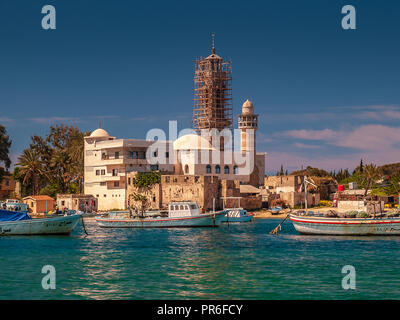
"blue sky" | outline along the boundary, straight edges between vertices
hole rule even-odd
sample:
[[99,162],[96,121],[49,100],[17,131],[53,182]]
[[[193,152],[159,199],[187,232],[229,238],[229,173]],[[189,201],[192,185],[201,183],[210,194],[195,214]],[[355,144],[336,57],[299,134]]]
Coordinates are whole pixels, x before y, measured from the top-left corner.
[[[395,1],[335,1],[331,0],[275,1],[130,1],[72,0],[68,1],[2,0],[0,4],[0,104],[1,108],[0,123],[5,125],[13,140],[12,153],[13,160],[29,144],[31,134],[45,134],[50,124],[64,123],[77,125],[83,130],[94,130],[100,118],[104,128],[114,136],[128,138],[144,138],[150,128],[168,129],[168,120],[178,120],[179,129],[189,128],[192,116],[194,59],[210,54],[211,33],[216,32],[216,53],[233,62],[233,98],[235,119],[245,99],[252,100],[259,115],[258,150],[267,152],[267,171],[274,172],[283,164],[289,171],[310,165],[327,169],[354,168],[361,160],[380,164],[400,161],[400,57],[400,3]],[[48,31],[41,29],[41,8],[48,3],[56,7],[57,29]],[[341,29],[341,8],[348,3],[354,5],[357,13],[357,30]]]

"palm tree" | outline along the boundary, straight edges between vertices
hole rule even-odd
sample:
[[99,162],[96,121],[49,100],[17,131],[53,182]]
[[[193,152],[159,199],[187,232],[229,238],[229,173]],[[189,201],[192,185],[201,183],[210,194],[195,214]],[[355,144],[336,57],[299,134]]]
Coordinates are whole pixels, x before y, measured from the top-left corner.
[[32,191],[33,195],[37,195],[39,192],[39,179],[43,176],[47,176],[43,166],[43,163],[38,152],[34,149],[26,149],[19,157],[16,165],[19,167],[18,173],[19,177],[23,179],[23,184],[32,183],[32,187],[33,187]]
[[367,195],[368,191],[372,185],[372,183],[376,181],[377,179],[381,178],[381,173],[382,175],[380,168],[373,164],[369,164],[364,166],[362,176],[363,174],[364,181],[366,182],[366,186],[364,196],[365,198]]

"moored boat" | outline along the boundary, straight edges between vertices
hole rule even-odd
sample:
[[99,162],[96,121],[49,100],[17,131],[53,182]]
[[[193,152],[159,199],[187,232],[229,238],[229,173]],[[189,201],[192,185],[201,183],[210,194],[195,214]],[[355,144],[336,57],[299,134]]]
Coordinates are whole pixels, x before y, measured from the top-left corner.
[[247,210],[242,209],[244,208],[236,208],[234,209],[225,209],[229,211],[228,212],[223,219],[222,222],[227,223],[246,222],[251,222],[254,216],[254,213],[248,213]]
[[196,202],[171,202],[168,207],[168,212],[159,211],[159,216],[153,213],[151,216],[147,215],[131,217],[131,213],[126,213],[120,214],[115,212],[111,212],[105,217],[96,218],[96,221],[100,227],[107,228],[158,228],[181,227],[216,227],[220,225],[222,220],[227,212],[227,210],[202,214]]
[[78,223],[82,214],[78,214],[66,216],[57,216],[49,218],[36,218],[32,219],[27,213],[7,210],[0,210],[0,236],[17,235],[39,235],[62,234],[70,234],[74,229]]
[[400,235],[400,217],[365,218],[346,218],[302,216],[291,214],[289,218],[292,222],[296,230],[302,234],[317,235]]

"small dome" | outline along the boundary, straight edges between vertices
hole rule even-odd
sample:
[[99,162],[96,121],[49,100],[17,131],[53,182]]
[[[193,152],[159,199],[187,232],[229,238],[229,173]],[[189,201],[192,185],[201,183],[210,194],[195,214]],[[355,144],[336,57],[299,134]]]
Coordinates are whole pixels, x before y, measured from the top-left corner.
[[99,128],[95,130],[90,134],[90,137],[109,137],[109,136],[108,132],[101,128]]
[[246,115],[250,114],[254,114],[254,107],[253,103],[249,100],[247,100],[243,103],[242,108],[242,114]]
[[173,144],[174,149],[177,150],[213,150],[208,140],[196,134],[188,134],[183,136],[182,136],[175,140]]

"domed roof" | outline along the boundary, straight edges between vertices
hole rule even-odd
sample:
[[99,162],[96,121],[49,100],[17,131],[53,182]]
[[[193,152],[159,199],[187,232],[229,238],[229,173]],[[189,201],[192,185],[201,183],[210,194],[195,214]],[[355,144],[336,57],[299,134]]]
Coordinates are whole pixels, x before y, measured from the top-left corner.
[[253,114],[254,112],[254,107],[253,103],[249,100],[248,99],[243,103],[242,108],[242,114],[246,115],[247,114]]
[[95,130],[90,134],[90,137],[109,137],[109,133],[103,129],[101,128],[99,128]]
[[188,134],[183,136],[182,136],[177,139],[173,142],[173,146],[175,150],[213,150],[208,140],[196,134]]

